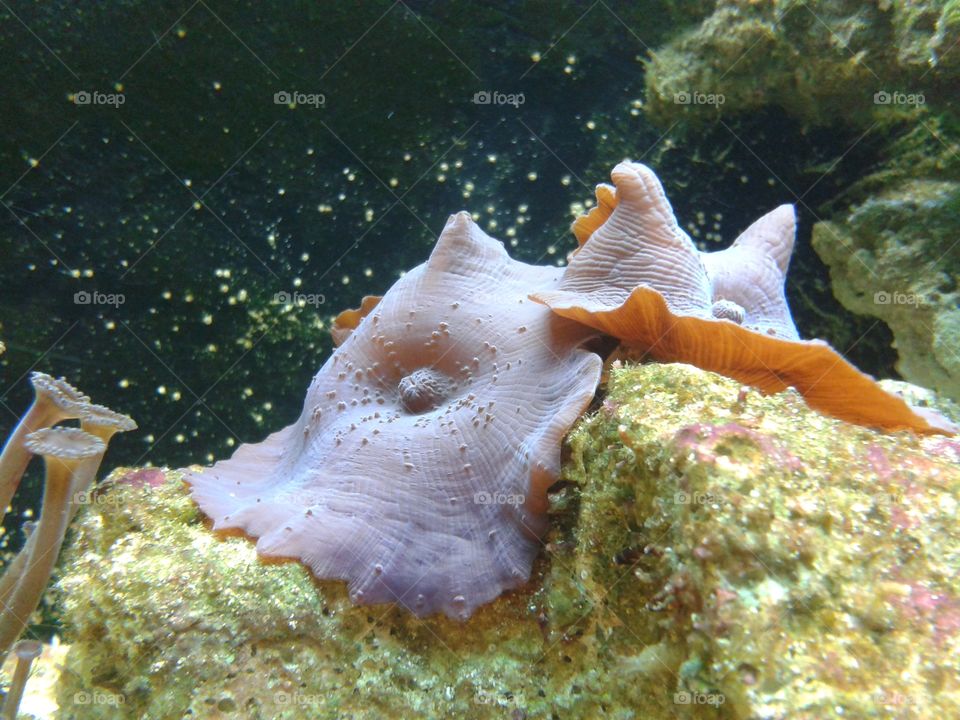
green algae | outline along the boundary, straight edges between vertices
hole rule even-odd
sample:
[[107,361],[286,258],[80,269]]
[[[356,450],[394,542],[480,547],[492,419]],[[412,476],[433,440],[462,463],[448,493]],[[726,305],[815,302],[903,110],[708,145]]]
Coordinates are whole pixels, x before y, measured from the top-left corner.
[[[960,25],[956,2],[944,3],[933,0],[903,3],[852,3],[839,0],[751,2],[746,0],[720,0],[711,14],[653,52],[646,71],[647,105],[651,118],[662,124],[681,119],[694,126],[714,122],[721,109],[727,116],[776,106],[809,125],[834,126],[842,123],[866,129],[872,123],[917,116],[918,104],[879,99],[876,93],[924,95],[919,104],[949,105],[949,94],[943,92],[959,65],[950,45],[956,42]],[[694,103],[677,103],[677,93],[721,94],[725,99],[715,113],[706,113]]]
[[960,398],[960,355],[957,350],[957,341],[960,336],[960,315],[956,279],[960,266],[952,250],[960,222],[960,182],[925,178],[904,180],[888,186],[850,209],[836,221],[818,223],[813,230],[813,246],[830,267],[835,293],[847,309],[882,319],[893,330],[899,352],[898,371],[913,381],[935,389],[955,399]]
[[58,693],[63,717],[232,718],[384,717],[669,718],[824,717],[843,707],[847,717],[880,716],[889,706],[912,717],[950,716],[959,710],[960,585],[953,571],[960,559],[955,517],[960,491],[960,448],[954,440],[880,434],[813,414],[793,392],[766,398],[727,379],[680,364],[613,368],[605,403],[571,433],[563,481],[552,497],[552,529],[528,586],[480,609],[465,625],[440,617],[420,621],[395,607],[352,607],[341,583],[314,581],[299,563],[262,563],[246,538],[213,536],[197,512],[175,471],[160,486],[133,487],[120,470],[81,517],[57,587],[69,649]]

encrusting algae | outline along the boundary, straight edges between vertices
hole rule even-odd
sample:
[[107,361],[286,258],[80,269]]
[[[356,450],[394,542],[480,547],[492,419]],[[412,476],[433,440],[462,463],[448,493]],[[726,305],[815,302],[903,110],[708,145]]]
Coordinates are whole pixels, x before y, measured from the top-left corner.
[[[611,369],[608,394],[600,409],[580,421],[570,438],[564,480],[551,494],[551,527],[528,585],[478,609],[467,625],[439,616],[419,620],[402,608],[353,606],[340,582],[314,581],[300,563],[264,564],[246,538],[211,536],[176,472],[118,471],[82,516],[58,586],[69,648],[58,692],[62,711],[74,718],[110,717],[313,718],[317,717],[718,718],[950,717],[960,712],[960,583],[954,571],[960,547],[955,518],[960,492],[960,443],[948,438],[879,433],[813,413],[794,391],[766,398],[732,380],[684,365],[648,365]],[[76,695],[105,698],[104,703],[75,704]]]

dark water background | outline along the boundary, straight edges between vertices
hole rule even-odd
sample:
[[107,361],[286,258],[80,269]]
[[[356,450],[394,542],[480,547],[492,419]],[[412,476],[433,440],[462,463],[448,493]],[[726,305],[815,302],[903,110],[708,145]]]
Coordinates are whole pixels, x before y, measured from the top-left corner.
[[[239,442],[254,441],[294,420],[309,380],[330,353],[329,318],[367,294],[382,294],[402,271],[424,261],[448,215],[463,208],[481,214],[480,224],[498,239],[517,241],[510,254],[531,262],[557,262],[572,246],[570,203],[592,198],[592,189],[621,158],[641,159],[657,168],[683,226],[703,213],[703,231],[722,235],[721,247],[761,214],[802,194],[800,237],[787,288],[802,336],[826,338],[865,371],[895,377],[886,327],[845,313],[832,298],[825,269],[809,246],[812,211],[878,161],[876,143],[869,137],[844,156],[856,135],[842,125],[806,134],[776,111],[736,118],[687,136],[679,126],[654,127],[642,113],[644,57],[687,19],[671,14],[669,3],[501,3],[494,7],[472,2],[200,2],[166,3],[7,3],[0,11],[3,109],[0,113],[0,335],[8,349],[0,358],[0,433],[7,434],[31,400],[26,374],[33,369],[64,376],[100,402],[134,416],[141,430],[114,440],[106,464],[179,465],[227,457]],[[323,107],[277,105],[274,94],[285,90],[324,95]],[[475,91],[524,93],[520,107],[473,104]],[[276,292],[323,294],[324,305],[292,308],[273,301]],[[70,97],[80,92],[123,93],[123,106],[75,104]],[[36,466],[7,523],[35,504],[39,478]],[[119,306],[77,303],[81,292],[124,295]]]

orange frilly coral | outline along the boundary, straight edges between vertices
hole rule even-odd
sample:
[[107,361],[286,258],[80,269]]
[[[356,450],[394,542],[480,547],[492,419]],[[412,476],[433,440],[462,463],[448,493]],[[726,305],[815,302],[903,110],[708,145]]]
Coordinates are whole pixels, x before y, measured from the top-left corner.
[[342,345],[365,316],[366,317],[379,303],[383,296],[363,296],[360,308],[341,311],[334,319],[331,329],[332,340],[336,346]]
[[850,422],[888,430],[910,429],[918,433],[953,433],[957,427],[932,411],[914,408],[883,389],[822,340],[800,340],[790,315],[783,288],[795,233],[793,206],[783,205],[752,224],[727,250],[701,254],[678,224],[660,183],[650,167],[624,161],[611,172],[616,188],[601,184],[597,189],[598,205],[572,225],[580,244],[557,290],[530,295],[559,314],[618,338],[627,348],[659,361],[688,363],[728,376],[771,394],[794,386],[813,409]]

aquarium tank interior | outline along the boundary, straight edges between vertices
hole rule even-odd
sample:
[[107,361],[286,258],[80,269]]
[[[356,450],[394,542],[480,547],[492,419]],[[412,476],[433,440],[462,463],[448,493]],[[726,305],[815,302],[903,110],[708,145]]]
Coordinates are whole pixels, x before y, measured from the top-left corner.
[[4,104],[0,112],[0,700],[3,718],[287,720],[411,718],[677,720],[937,719],[960,717],[960,12],[958,0],[614,0],[285,2],[186,0],[168,3],[0,1]]

